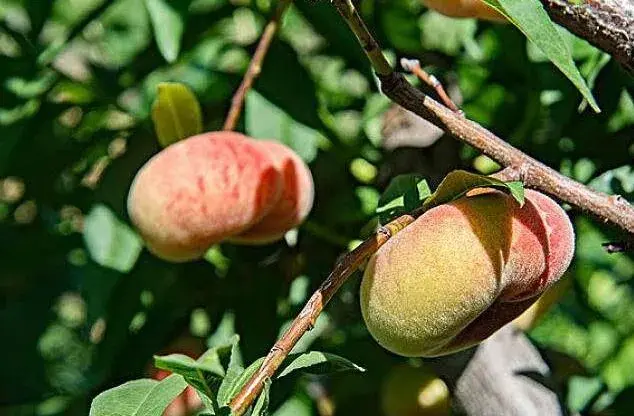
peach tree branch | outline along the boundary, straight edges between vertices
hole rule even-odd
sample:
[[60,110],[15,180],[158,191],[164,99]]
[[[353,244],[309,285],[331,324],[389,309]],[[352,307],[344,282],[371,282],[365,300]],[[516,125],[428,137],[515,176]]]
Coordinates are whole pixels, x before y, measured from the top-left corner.
[[[566,177],[522,152],[483,127],[433,100],[407,82],[403,76],[394,71],[350,0],[331,0],[334,5],[356,36],[372,65],[381,83],[381,89],[393,101],[439,127],[459,140],[476,148],[507,168],[494,176],[506,180],[521,180],[527,185],[554,196],[619,227],[630,235],[634,235],[634,208],[619,196],[611,196],[594,191],[579,183]],[[261,393],[266,380],[271,378],[295,345],[306,331],[310,330],[318,316],[336,292],[351,274],[395,234],[414,221],[422,210],[418,209],[400,217],[378,230],[376,234],[341,259],[326,280],[312,296],[289,328],[273,346],[260,368],[247,382],[239,393],[231,400],[230,408],[237,415],[242,415]]]
[[315,291],[287,331],[282,335],[271,349],[260,368],[247,382],[241,390],[230,402],[230,406],[235,415],[242,415],[257,398],[264,386],[265,380],[272,378],[276,371],[305,332],[312,329],[317,318],[326,305],[351,274],[369,257],[373,254],[392,237],[414,221],[415,215],[406,214],[379,228],[376,233],[338,261],[333,270],[319,288]]
[[253,85],[256,78],[260,75],[263,63],[272,41],[280,26],[283,17],[286,11],[292,2],[292,0],[279,0],[275,13],[267,24],[260,39],[252,59],[239,87],[232,99],[230,108],[222,130],[229,131],[234,130],[240,117],[246,96]]
[[634,0],[610,0],[574,2],[569,0],[540,0],[544,7],[553,21],[568,29],[572,33],[586,40],[596,47],[608,53],[630,73],[634,75]]

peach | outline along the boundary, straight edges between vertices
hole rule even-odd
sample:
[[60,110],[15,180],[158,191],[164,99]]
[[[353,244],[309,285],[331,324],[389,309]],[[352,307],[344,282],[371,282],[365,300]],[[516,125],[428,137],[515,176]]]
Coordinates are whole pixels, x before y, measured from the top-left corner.
[[471,193],[465,197],[429,210],[389,241],[370,259],[362,280],[360,298],[363,317],[370,333],[384,348],[402,356],[435,356],[447,354],[475,345],[518,316],[535,302],[539,295],[560,278],[570,264],[574,250],[574,233],[567,215],[553,200],[537,192],[526,190],[526,204],[522,208],[509,196],[499,191],[487,190]]
[[481,0],[422,0],[423,4],[428,7],[435,10],[440,13],[450,17],[464,18],[467,17],[476,18],[494,21],[507,21],[504,16]]
[[308,167],[296,153],[285,145],[275,141],[256,141],[273,160],[277,169],[281,172],[283,179],[282,194],[279,200],[266,216],[253,226],[244,232],[231,238],[230,241],[245,244],[260,244],[272,242],[281,239],[286,232],[302,223],[312,208],[314,196],[314,185],[311,173]]
[[451,414],[450,396],[448,386],[436,374],[424,367],[418,368],[407,365],[398,365],[391,370],[382,386],[381,397],[382,406],[384,414],[388,416],[447,416]]
[[254,226],[273,209],[282,192],[283,179],[273,159],[249,138],[239,133],[227,132],[212,132],[191,137],[167,147],[147,162],[136,175],[128,195],[128,211],[131,219],[152,253],[166,260],[177,262],[200,258],[210,246],[231,236],[239,234]]

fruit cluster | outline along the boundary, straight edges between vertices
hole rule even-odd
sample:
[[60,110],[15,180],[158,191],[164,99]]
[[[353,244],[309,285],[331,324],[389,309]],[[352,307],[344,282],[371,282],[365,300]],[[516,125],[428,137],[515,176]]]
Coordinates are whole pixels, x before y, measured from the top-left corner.
[[431,209],[386,243],[370,260],[363,277],[360,296],[363,317],[371,334],[384,348],[402,356],[435,356],[447,354],[477,344],[528,309],[542,293],[562,276],[571,262],[574,249],[574,233],[569,218],[555,202],[543,194],[530,190],[526,191],[526,202],[522,208],[509,196],[499,191],[487,189],[473,192],[455,201]]
[[212,245],[226,240],[242,244],[263,244],[278,240],[288,231],[302,222],[312,208],[314,192],[313,178],[307,166],[291,149],[275,141],[256,140],[235,132],[210,132],[191,137],[167,147],[147,162],[138,172],[132,184],[128,198],[128,211],[132,221],[145,241],[148,249],[158,257],[175,262],[189,261],[202,257]]

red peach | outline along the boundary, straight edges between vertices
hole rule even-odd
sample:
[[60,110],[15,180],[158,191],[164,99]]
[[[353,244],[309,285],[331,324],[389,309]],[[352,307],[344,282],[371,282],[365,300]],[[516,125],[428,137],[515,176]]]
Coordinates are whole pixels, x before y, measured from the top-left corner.
[[311,173],[308,167],[296,153],[285,145],[275,141],[258,141],[257,143],[268,153],[283,176],[283,190],[280,199],[264,218],[246,231],[230,239],[231,241],[244,244],[262,244],[278,240],[283,237],[286,232],[302,223],[312,208],[314,196],[314,185]]
[[230,132],[213,132],[194,136],[167,147],[147,162],[136,175],[130,190],[128,200],[128,211],[131,219],[146,242],[149,250],[159,257],[171,261],[187,261],[201,257],[211,245],[249,229],[267,215],[277,202],[282,190],[282,178],[271,157],[251,140],[242,134]]

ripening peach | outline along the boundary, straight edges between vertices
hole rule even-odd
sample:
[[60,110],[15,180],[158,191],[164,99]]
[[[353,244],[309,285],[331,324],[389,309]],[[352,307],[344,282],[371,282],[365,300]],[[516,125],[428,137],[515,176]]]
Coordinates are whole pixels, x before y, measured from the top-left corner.
[[570,264],[574,249],[574,233],[567,215],[554,201],[538,192],[527,190],[525,206],[521,207],[509,196],[499,191],[481,191],[429,210],[389,241],[370,259],[361,284],[361,308],[369,333],[385,348],[402,356],[438,356],[460,350],[478,343],[518,316],[535,302],[539,295],[560,278]]
[[440,13],[450,17],[465,18],[475,18],[496,21],[507,21],[504,16],[481,0],[422,0],[424,5]]
[[212,132],[191,137],[167,147],[147,162],[136,175],[130,190],[128,200],[128,211],[131,219],[145,241],[149,250],[159,257],[171,261],[186,261],[202,257],[209,247],[229,237],[242,233],[255,225],[272,210],[282,194],[283,178],[271,156],[246,136],[231,132]]
[[382,386],[381,401],[383,411],[386,416],[447,416],[451,415],[450,395],[448,387],[442,379],[425,367],[415,367],[408,365],[398,365],[391,370]]
[[308,167],[294,151],[279,142],[262,140],[256,142],[273,160],[277,169],[282,175],[282,193],[278,201],[265,217],[246,231],[229,239],[234,242],[245,244],[262,244],[271,242],[281,239],[286,232],[302,223],[309,213],[312,207],[314,198],[314,185],[311,173]]

